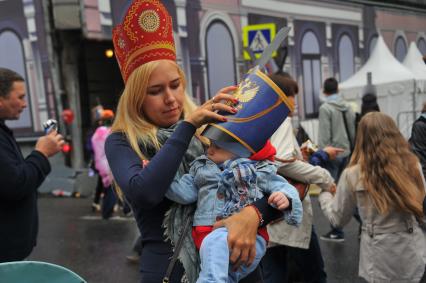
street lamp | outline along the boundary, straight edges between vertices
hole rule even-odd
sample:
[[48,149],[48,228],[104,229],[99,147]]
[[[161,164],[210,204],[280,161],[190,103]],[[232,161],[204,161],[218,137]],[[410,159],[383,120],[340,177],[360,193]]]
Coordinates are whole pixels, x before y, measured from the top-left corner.
[[114,55],[114,51],[111,49],[106,49],[105,52],[105,56],[108,58],[112,58]]

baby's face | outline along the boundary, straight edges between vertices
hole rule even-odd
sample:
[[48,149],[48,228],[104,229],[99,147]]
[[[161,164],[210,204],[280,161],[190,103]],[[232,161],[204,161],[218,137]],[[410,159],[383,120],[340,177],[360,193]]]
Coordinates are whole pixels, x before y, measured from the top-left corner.
[[227,160],[234,158],[235,156],[234,154],[224,149],[218,147],[213,143],[211,143],[207,150],[207,157],[215,163],[218,164],[225,162]]

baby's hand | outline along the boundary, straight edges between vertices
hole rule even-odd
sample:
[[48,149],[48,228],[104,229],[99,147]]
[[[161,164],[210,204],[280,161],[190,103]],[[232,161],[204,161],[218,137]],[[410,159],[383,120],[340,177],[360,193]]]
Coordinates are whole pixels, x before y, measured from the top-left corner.
[[273,206],[280,210],[283,210],[289,207],[290,203],[288,199],[284,193],[280,192],[273,192],[268,199],[268,203]]

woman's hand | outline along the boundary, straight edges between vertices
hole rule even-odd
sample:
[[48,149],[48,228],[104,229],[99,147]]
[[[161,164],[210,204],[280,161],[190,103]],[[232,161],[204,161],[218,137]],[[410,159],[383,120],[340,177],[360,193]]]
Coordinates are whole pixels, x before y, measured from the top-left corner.
[[[207,123],[211,122],[220,121],[225,122],[228,120],[222,115],[220,115],[216,112],[223,111],[228,112],[234,114],[237,112],[237,109],[231,106],[239,102],[229,93],[234,91],[239,87],[235,86],[230,86],[220,90],[213,98],[209,100],[199,107],[192,113],[186,117],[185,121],[186,121],[192,124],[197,128]],[[230,105],[225,104],[231,101]]]
[[256,238],[260,220],[257,213],[253,207],[247,206],[238,213],[231,216],[223,220],[218,221],[214,224],[213,229],[225,226],[228,231],[228,244],[230,252],[230,261],[233,265],[235,271],[243,264],[248,266],[254,261],[256,253]]
[[345,151],[344,150],[343,148],[339,148],[330,146],[328,146],[323,149],[328,155],[330,160],[334,160],[338,154],[339,154]]

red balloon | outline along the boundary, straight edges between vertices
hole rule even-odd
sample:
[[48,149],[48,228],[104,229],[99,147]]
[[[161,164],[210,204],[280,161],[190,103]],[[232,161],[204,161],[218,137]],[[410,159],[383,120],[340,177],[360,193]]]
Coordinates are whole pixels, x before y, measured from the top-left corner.
[[70,109],[64,109],[62,112],[62,117],[65,123],[69,125],[70,124],[73,122],[74,118],[74,112]]
[[71,145],[69,143],[65,143],[62,147],[62,152],[67,153],[69,153],[71,150]]

